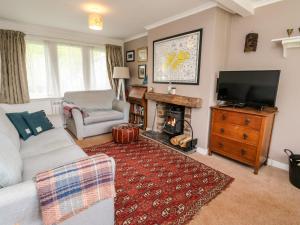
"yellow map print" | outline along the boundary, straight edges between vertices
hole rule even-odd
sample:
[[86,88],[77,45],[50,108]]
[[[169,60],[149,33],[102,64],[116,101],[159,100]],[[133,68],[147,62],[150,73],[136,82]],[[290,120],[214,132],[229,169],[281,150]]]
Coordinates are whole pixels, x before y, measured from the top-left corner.
[[178,53],[174,52],[170,52],[165,54],[165,58],[164,69],[166,69],[170,68],[175,71],[177,70],[179,66],[185,62],[186,60],[190,59],[190,53],[187,51],[180,50]]

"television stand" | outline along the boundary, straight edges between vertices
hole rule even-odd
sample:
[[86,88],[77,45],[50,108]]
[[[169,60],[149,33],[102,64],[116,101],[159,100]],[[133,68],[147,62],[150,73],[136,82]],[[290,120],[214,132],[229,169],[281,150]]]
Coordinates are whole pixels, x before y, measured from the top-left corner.
[[211,108],[212,109],[211,124],[209,150],[209,154],[216,153],[246,164],[254,168],[254,173],[257,174],[260,167],[267,162],[270,142],[274,118],[275,118],[276,110],[265,107],[264,111],[259,111],[253,108],[245,107],[244,108],[222,107],[216,106]]

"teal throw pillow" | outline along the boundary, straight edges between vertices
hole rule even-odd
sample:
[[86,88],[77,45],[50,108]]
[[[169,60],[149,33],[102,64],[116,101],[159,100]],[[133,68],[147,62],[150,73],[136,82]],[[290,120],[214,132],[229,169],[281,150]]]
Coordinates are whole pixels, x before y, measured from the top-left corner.
[[18,113],[6,113],[7,116],[12,123],[14,125],[18,132],[20,136],[23,140],[27,140],[31,135],[32,137],[32,132],[30,128],[24,119],[24,115],[30,114],[27,112],[20,112]]
[[29,113],[26,115],[24,115],[24,118],[26,122],[29,126],[31,130],[35,136],[43,132],[54,128],[53,124],[50,122],[46,115],[44,111],[42,110],[43,111],[38,111],[33,113]]

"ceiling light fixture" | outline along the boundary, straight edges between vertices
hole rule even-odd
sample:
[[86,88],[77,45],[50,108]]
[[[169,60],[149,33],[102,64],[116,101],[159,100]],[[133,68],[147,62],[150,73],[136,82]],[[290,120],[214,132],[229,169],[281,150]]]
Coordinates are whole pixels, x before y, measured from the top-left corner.
[[89,28],[93,30],[102,30],[103,28],[103,19],[102,15],[95,13],[93,13],[89,15],[89,21],[88,19],[89,24]]

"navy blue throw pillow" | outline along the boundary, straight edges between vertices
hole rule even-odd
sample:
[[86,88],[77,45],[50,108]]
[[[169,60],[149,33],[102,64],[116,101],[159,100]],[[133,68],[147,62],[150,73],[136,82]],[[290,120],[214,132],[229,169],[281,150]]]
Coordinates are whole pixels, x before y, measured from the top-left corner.
[[12,123],[14,125],[18,132],[20,136],[23,140],[27,140],[31,135],[32,137],[32,132],[30,128],[24,119],[24,115],[30,114],[27,112],[19,112],[17,113],[6,113],[7,116]]
[[23,116],[26,122],[29,126],[31,130],[35,136],[43,132],[54,128],[53,124],[50,122],[46,115],[44,111],[42,110],[43,111],[38,111],[33,113],[29,113]]

